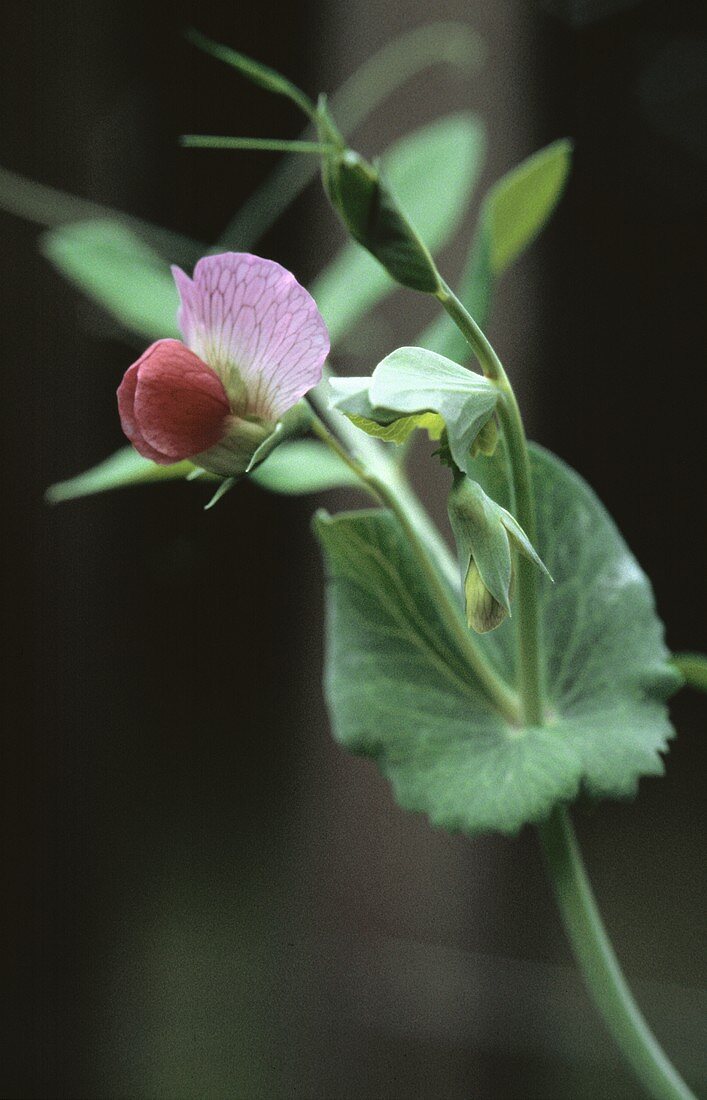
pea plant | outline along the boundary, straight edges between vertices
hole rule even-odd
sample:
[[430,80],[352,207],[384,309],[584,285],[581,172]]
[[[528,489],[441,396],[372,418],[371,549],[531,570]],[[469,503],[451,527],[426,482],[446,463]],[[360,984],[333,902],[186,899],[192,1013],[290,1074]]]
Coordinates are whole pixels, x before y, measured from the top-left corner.
[[[571,161],[571,142],[560,139],[517,166],[484,195],[465,271],[453,291],[433,258],[459,225],[483,160],[483,127],[474,114],[460,111],[403,138],[380,161],[369,162],[351,148],[347,137],[396,85],[433,62],[464,69],[474,62],[476,43],[466,28],[435,23],[391,44],[368,62],[332,99],[314,100],[275,71],[194,33],[193,42],[269,93],[285,96],[303,112],[306,128],[298,141],[187,135],[187,147],[281,152],[279,166],[213,248],[16,180],[17,202],[51,223],[41,242],[48,260],[146,348],[127,370],[117,392],[120,421],[130,444],[95,468],[49,489],[49,500],[60,501],[133,484],[184,478],[212,506],[230,507],[244,477],[275,493],[304,494],[339,487],[359,489],[365,506],[335,514],[318,510],[312,524],[325,562],[327,598],[325,689],[334,736],[343,746],[376,762],[402,808],[426,814],[434,826],[470,836],[536,827],[569,939],[596,1008],[648,1095],[665,1100],[693,1095],[654,1039],[627,986],[594,901],[568,810],[574,799],[633,798],[641,776],[659,776],[672,731],[666,701],[686,679],[705,682],[705,661],[697,656],[676,658],[667,651],[649,582],[593,490],[557,456],[527,439],[511,379],[485,332],[494,287],[544,226],[561,196]],[[319,169],[326,197],[351,239],[308,290],[277,262],[247,251]],[[336,347],[397,284],[410,291],[411,343],[390,352],[363,378],[336,375]],[[414,453],[447,469],[449,532],[437,531],[412,488],[407,469],[411,439],[418,432],[433,442]],[[439,317],[422,333],[415,331],[415,295],[435,300]]]

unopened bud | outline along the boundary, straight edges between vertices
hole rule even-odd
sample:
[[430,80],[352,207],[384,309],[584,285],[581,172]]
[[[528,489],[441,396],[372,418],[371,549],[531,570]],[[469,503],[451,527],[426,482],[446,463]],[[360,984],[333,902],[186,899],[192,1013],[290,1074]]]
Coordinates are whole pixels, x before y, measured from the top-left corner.
[[331,145],[332,151],[324,155],[322,170],[323,183],[331,203],[354,239],[369,251],[400,284],[419,291],[434,293],[440,289],[440,278],[430,253],[401,209],[382,176],[379,165],[369,163],[357,153],[344,147],[324,101],[320,100],[318,115],[321,142]]
[[464,586],[467,623],[471,629],[478,633],[485,633],[493,630],[500,626],[509,613],[491,594],[481,578],[477,565],[472,557],[469,564]]

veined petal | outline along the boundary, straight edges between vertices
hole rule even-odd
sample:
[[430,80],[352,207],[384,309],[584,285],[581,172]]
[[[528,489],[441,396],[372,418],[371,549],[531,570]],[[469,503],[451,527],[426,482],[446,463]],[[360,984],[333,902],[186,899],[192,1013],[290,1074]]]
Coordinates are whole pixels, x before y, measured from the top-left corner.
[[285,268],[273,261],[245,253],[226,253],[203,258],[196,264],[193,280],[177,267],[172,268],[181,299],[178,320],[187,345],[216,371],[223,382],[235,414],[257,416],[267,421],[277,420],[309,390],[321,380],[323,364],[329,351],[329,339],[327,329],[312,297]]
[[161,464],[167,464],[205,451],[220,441],[227,432],[231,418],[229,402],[222,382],[214,371],[179,341],[166,338],[153,344],[126,373],[118,392],[118,399],[122,425],[127,436],[141,454]]

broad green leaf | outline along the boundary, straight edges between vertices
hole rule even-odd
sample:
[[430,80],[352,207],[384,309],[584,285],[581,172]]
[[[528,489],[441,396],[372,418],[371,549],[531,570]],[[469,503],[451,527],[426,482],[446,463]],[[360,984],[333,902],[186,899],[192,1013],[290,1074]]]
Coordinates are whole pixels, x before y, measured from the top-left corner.
[[41,238],[41,249],[56,268],[71,282],[105,309],[121,326],[150,340],[179,335],[176,320],[178,301],[177,291],[167,263],[135,233],[120,222],[106,219],[68,224],[52,230]]
[[672,662],[683,678],[686,685],[694,689],[707,693],[707,655],[687,652],[673,655]]
[[76,476],[52,485],[46,492],[46,499],[52,503],[58,503],[133,485],[185,478],[196,470],[193,464],[187,461],[179,462],[169,466],[162,466],[142,457],[132,446],[126,446],[94,467]]
[[[367,431],[369,421],[375,421],[387,429],[387,434],[373,433],[396,442],[403,442],[413,428],[421,426],[434,428],[432,434],[438,436],[440,417],[446,427],[450,451],[459,469],[467,470],[471,457],[472,446],[478,434],[493,414],[498,398],[498,391],[486,378],[434,353],[418,348],[400,348],[389,355],[376,367],[370,379],[332,379],[330,384],[336,395],[334,405]],[[426,417],[420,422],[419,415],[432,413],[432,422]],[[398,418],[406,418],[403,425]]]
[[[340,487],[356,486],[359,480],[345,463],[322,443],[311,440],[295,440],[282,443],[249,477],[268,491],[291,495],[313,493]],[[213,482],[216,478],[201,471],[187,460],[163,467],[143,457],[132,447],[128,445],[86,472],[51,486],[45,494],[50,503],[59,503],[115,489],[144,484],[195,477]]]
[[[318,517],[315,526],[327,561],[329,614],[326,690],[336,737],[354,752],[373,757],[392,785],[402,807],[427,813],[434,824],[453,831],[514,833],[525,823],[544,820],[557,802],[573,800],[582,788],[592,797],[634,796],[640,776],[662,774],[662,756],[672,732],[664,702],[679,680],[670,666],[649,583],[601,504],[580,477],[548,452],[534,447],[532,461],[538,509],[540,551],[557,583],[540,578],[540,616],[543,642],[547,724],[542,727],[515,728],[487,706],[427,590],[397,521],[389,512],[361,512]],[[477,639],[480,648],[509,682],[515,680],[513,624],[508,620],[496,633]],[[492,480],[484,488],[499,499]],[[497,464],[479,463],[488,472]]]
[[[571,167],[572,143],[566,139],[561,139],[532,155],[500,179],[489,191],[484,198],[467,262],[459,283],[459,296],[477,322],[483,326],[487,319],[496,282],[508,268],[532,243],[546,225],[563,193]],[[455,359],[469,359],[471,349],[448,317],[442,316],[425,330],[419,341],[422,345]]]
[[[386,179],[402,208],[430,250],[438,251],[450,237],[465,212],[482,163],[483,151],[483,134],[481,123],[470,113],[462,113],[439,120],[400,140],[383,158]],[[349,242],[315,282],[312,292],[327,323],[333,343],[342,337],[370,308],[393,290],[396,286],[381,266],[359,245]]]
[[324,444],[313,440],[295,440],[281,444],[249,477],[262,487],[273,492],[289,495],[312,493],[343,487],[355,487],[360,484],[356,475],[341,459]]

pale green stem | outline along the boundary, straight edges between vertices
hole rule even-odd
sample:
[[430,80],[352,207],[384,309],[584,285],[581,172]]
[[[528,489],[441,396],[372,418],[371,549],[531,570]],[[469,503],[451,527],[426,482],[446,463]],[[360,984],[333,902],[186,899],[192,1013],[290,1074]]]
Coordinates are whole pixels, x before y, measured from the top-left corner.
[[474,674],[476,682],[492,706],[511,724],[517,725],[521,718],[516,696],[496,673],[477,648],[463,620],[451,593],[430,556],[397,492],[387,481],[380,478],[351,456],[331,432],[317,414],[312,412],[311,428],[354,472],[373,499],[389,508],[397,518],[422,571],[440,616]]
[[649,1028],[631,994],[605,929],[587,876],[571,821],[565,807],[558,807],[548,821],[538,827],[549,875],[567,934],[589,990],[614,1039],[649,1095],[656,1100],[695,1100],[694,1095],[669,1061]]
[[[548,868],[548,873],[573,951],[595,1005],[628,1063],[654,1100],[694,1100],[693,1095],[664,1054],[642,1016],[630,992],[602,922],[584,866],[568,812],[559,806],[538,829]],[[438,298],[467,340],[486,375],[497,385],[502,395],[497,407],[507,446],[515,515],[533,543],[536,538],[535,508],[528,451],[520,412],[510,383],[496,353],[482,331],[450,289],[443,283]],[[536,569],[525,557],[516,557],[517,629],[519,660],[519,692],[526,725],[540,725],[544,721]]]
[[[523,423],[513,390],[502,365],[486,336],[448,286],[443,283],[438,298],[469,343],[486,376],[494,382],[500,391],[497,413],[504,432],[511,476],[514,515],[532,543],[536,543],[536,523],[529,457]],[[514,552],[514,563],[516,582],[516,634],[519,663],[519,688],[526,725],[542,724],[543,714],[537,592],[537,567],[524,556]]]

